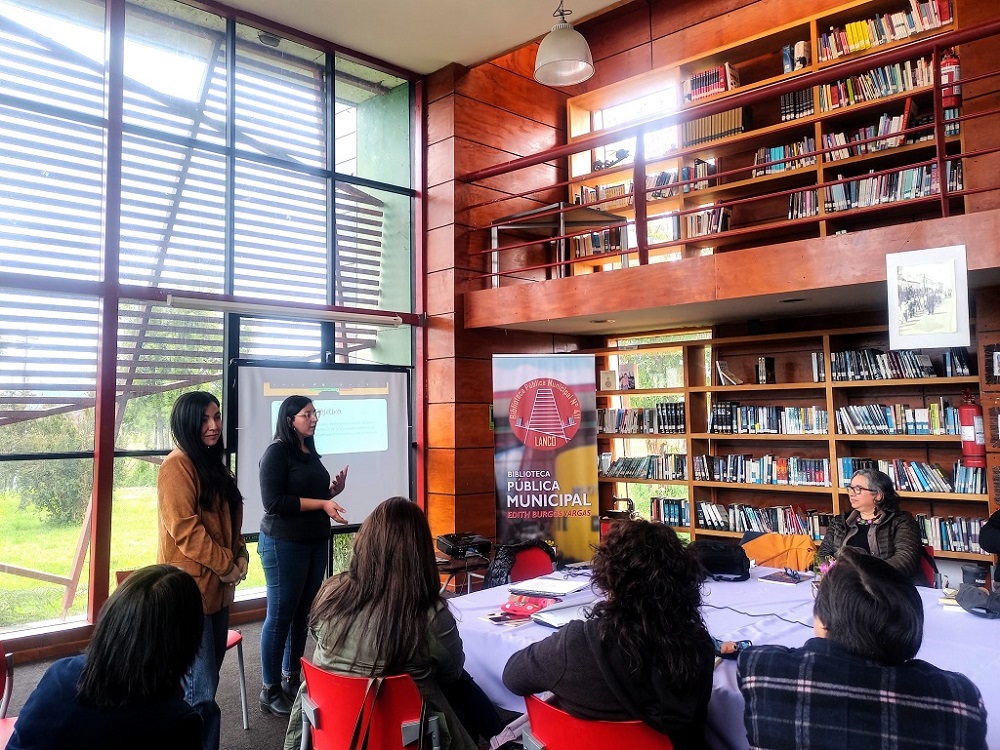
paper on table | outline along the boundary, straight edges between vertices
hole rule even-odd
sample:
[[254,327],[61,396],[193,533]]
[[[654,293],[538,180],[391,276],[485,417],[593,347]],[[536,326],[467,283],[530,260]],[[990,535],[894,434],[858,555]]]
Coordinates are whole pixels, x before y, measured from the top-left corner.
[[531,620],[540,624],[555,628],[559,628],[574,620],[584,620],[595,602],[591,601],[583,604],[565,604],[561,606],[551,606],[530,616]]

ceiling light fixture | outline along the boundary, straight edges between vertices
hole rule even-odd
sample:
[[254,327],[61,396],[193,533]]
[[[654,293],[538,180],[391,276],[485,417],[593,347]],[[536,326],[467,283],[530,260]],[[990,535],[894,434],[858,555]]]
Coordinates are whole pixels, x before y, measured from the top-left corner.
[[561,0],[553,16],[560,18],[539,46],[534,67],[534,79],[540,83],[551,86],[566,86],[580,83],[592,77],[595,71],[591,51],[585,38],[564,19],[573,12],[564,8]]
[[171,295],[167,296],[167,304],[173,308],[206,310],[218,312],[231,312],[256,317],[342,323],[353,323],[386,326],[396,328],[403,324],[402,318],[397,315],[332,310],[320,308],[311,308],[230,300],[223,300]]

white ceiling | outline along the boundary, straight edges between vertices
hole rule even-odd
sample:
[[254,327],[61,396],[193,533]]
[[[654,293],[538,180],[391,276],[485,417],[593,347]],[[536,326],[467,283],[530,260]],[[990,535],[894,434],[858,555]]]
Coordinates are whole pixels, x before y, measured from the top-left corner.
[[[453,62],[468,66],[491,59],[545,34],[557,20],[552,15],[559,0],[354,0],[224,0],[228,6],[242,10],[421,74],[431,73]],[[574,11],[566,20],[575,24],[611,7],[624,4],[628,0],[566,0],[565,8]]]

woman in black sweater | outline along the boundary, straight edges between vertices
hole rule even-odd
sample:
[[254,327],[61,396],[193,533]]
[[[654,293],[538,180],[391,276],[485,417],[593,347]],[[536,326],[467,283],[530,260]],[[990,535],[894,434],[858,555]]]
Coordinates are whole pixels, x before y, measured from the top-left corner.
[[260,704],[262,712],[285,716],[289,714],[300,680],[300,661],[305,649],[309,611],[325,575],[329,551],[330,519],[345,524],[344,508],[333,500],[346,486],[347,466],[332,480],[315,447],[314,436],[319,416],[312,401],[304,396],[293,395],[284,400],[279,409],[274,440],[265,451],[260,463],[261,496],[265,510],[258,545],[267,585],[267,611],[261,634],[262,688]]
[[643,521],[621,521],[613,524],[593,559],[593,584],[605,593],[606,599],[595,605],[589,619],[569,623],[553,635],[511,656],[503,672],[503,683],[515,694],[526,695],[548,690],[554,692],[556,705],[577,718],[600,720],[640,720],[670,737],[675,748],[701,748],[704,744],[704,727],[713,678],[714,646],[700,615],[701,569],[669,526]]

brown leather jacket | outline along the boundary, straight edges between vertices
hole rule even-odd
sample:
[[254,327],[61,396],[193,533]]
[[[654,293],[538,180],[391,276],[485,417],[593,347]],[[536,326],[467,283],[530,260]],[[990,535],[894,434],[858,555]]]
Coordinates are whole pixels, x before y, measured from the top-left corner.
[[240,533],[242,522],[242,503],[232,513],[225,503],[213,510],[205,510],[198,504],[199,484],[195,467],[185,453],[175,448],[160,466],[157,483],[159,526],[157,561],[178,567],[194,576],[201,592],[205,614],[212,614],[232,604],[236,586],[224,584],[220,578],[230,572],[237,559],[249,557],[245,543]]

